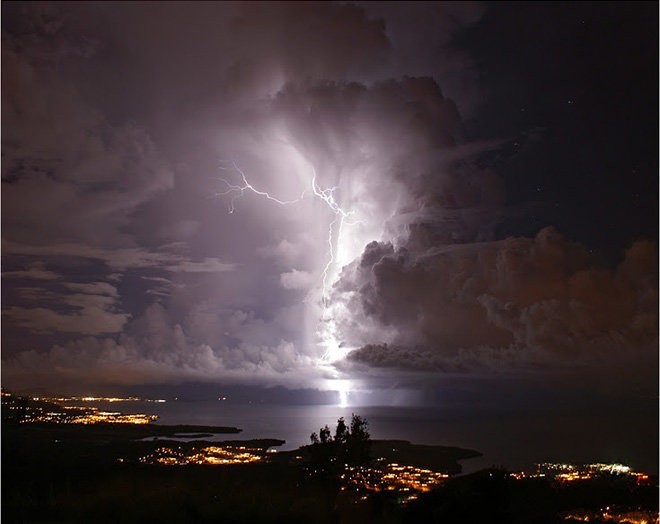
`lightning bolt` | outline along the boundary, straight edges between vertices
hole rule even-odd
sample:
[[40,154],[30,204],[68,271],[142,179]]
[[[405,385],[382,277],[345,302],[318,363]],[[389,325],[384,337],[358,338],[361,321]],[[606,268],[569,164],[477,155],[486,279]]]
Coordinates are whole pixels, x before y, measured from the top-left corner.
[[[247,191],[253,192],[253,193],[275,202],[281,205],[288,205],[300,202],[304,197],[306,190],[304,190],[299,198],[292,200],[281,200],[272,196],[267,192],[261,191],[255,188],[247,179],[245,174],[235,162],[232,162],[234,170],[239,173],[242,179],[242,185],[238,185],[232,184],[224,178],[219,178],[227,185],[227,190],[216,194],[216,196],[225,196],[230,195],[229,213],[233,214],[235,210],[235,201],[243,195]],[[220,169],[225,170],[230,169],[220,165]]]
[[[356,212],[343,210],[336,201],[334,197],[334,191],[338,188],[334,187],[326,189],[321,189],[316,182],[316,171],[312,166],[313,174],[311,185],[313,194],[324,202],[334,214],[335,217],[329,226],[328,238],[329,252],[328,260],[323,270],[322,287],[322,299],[325,307],[327,304],[329,297],[327,289],[327,283],[328,273],[334,261],[334,239],[340,237],[345,221],[351,217]],[[334,228],[338,223],[336,238],[334,235]]]
[[[342,230],[345,224],[354,224],[358,222],[351,220],[356,211],[343,209],[335,198],[334,194],[338,187],[322,188],[317,182],[317,172],[312,165],[313,176],[310,181],[310,187],[312,195],[322,201],[335,216],[328,227],[328,259],[322,272],[321,293],[321,301],[323,310],[322,319],[327,327],[318,334],[327,348],[322,360],[329,361],[332,357],[332,351],[337,349],[339,345],[334,334],[334,323],[329,312],[329,302],[328,279],[330,270],[335,261],[334,244],[341,236]],[[295,204],[303,200],[307,191],[306,187],[299,198],[291,200],[282,200],[256,188],[251,184],[245,174],[236,163],[232,161],[233,168],[219,167],[224,170],[233,170],[241,176],[241,184],[233,184],[224,178],[219,178],[228,188],[223,192],[217,193],[217,196],[230,196],[229,211],[230,215],[234,213],[236,200],[248,192],[252,193],[283,206]]]

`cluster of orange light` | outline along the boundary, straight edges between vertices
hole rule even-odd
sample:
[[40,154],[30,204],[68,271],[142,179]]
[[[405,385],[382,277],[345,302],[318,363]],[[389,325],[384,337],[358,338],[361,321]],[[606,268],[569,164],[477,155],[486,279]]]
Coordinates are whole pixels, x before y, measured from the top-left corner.
[[160,403],[164,403],[167,401],[163,399],[144,399],[136,397],[98,397],[90,396],[80,397],[74,396],[72,397],[33,397],[32,400],[39,401],[44,401],[57,403],[58,402],[108,402],[112,403],[117,402],[134,402],[139,401]]
[[351,486],[357,490],[402,492],[407,495],[406,500],[414,500],[419,492],[427,492],[448,478],[447,474],[436,472],[426,469],[393,463],[378,467],[347,467],[341,478],[347,486]]
[[234,447],[209,446],[200,449],[188,451],[188,452],[166,448],[159,448],[149,455],[138,459],[143,463],[150,464],[173,465],[219,465],[242,464],[261,462],[265,460],[261,449],[247,448],[242,446]]
[[[42,422],[66,424],[83,424],[87,425],[92,424],[108,423],[131,424],[148,424],[158,418],[156,415],[138,414],[123,414],[111,412],[105,412],[95,411],[81,415],[72,413],[68,410],[63,412],[44,412],[26,419],[24,422]],[[81,409],[73,407],[72,411]]]
[[563,515],[563,520],[574,520],[586,522],[607,522],[625,524],[658,524],[660,518],[658,514],[652,511],[636,510],[622,510],[610,509],[609,507],[598,511],[588,511],[570,512]]
[[563,482],[569,482],[592,479],[592,478],[604,475],[618,475],[627,476],[635,478],[638,484],[643,484],[649,480],[649,476],[643,473],[635,472],[628,466],[616,463],[612,464],[597,463],[591,464],[581,465],[554,463],[545,463],[537,465],[536,471],[532,473],[522,471],[510,473],[511,477],[517,480],[528,478],[550,478]]
[[[86,425],[104,423],[131,424],[148,424],[159,417],[155,415],[141,414],[124,414],[116,412],[100,411],[98,407],[61,405],[49,408],[53,411],[48,411],[49,407],[41,405],[20,405],[12,400],[15,396],[2,390],[2,397],[8,397],[7,403],[3,401],[3,409],[7,409],[12,412],[18,412],[21,423],[47,423],[70,424],[82,424]],[[77,401],[78,402],[92,402],[103,401],[110,402],[137,401],[142,399],[135,397],[122,398],[116,397],[31,397],[32,402],[47,401],[52,404],[57,403]],[[166,402],[163,400],[155,400],[151,402]]]

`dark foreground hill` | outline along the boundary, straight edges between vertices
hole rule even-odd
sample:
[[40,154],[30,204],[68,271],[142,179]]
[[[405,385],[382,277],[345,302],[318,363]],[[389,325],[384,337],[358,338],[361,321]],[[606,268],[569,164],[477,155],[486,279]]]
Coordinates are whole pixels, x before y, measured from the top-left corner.
[[[305,460],[305,450],[269,454],[266,449],[282,445],[282,441],[271,439],[248,441],[231,440],[224,443],[228,448],[247,449],[264,460],[251,463],[228,465],[204,465],[176,461],[176,457],[195,457],[196,450],[203,446],[220,446],[217,442],[181,443],[170,438],[185,431],[181,427],[152,426],[138,429],[116,425],[95,426],[2,424],[2,521],[14,523],[250,523],[415,523],[419,522],[540,523],[577,522],[571,516],[581,519],[587,514],[594,523],[597,510],[607,504],[652,511],[657,508],[657,489],[654,485],[637,486],[621,479],[601,480],[567,486],[540,479],[520,481],[500,470],[488,470],[465,476],[451,478],[408,503],[395,492],[351,491],[337,479],[312,476]],[[417,446],[405,441],[372,441],[372,453],[388,461],[456,471],[458,460],[477,455],[476,451],[436,446]],[[187,465],[166,466],[161,463],[140,461],[145,456],[165,457],[163,450],[172,452],[170,459]],[[218,428],[186,427],[185,433],[219,433]],[[159,440],[139,440],[152,430],[157,434]]]

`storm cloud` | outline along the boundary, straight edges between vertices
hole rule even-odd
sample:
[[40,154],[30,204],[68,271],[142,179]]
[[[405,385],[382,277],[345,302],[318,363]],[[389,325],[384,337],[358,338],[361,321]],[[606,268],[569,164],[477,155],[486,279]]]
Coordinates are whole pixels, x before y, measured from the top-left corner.
[[[632,244],[617,268],[596,263],[587,248],[564,238],[550,226],[530,238],[501,238],[497,228],[508,211],[505,183],[483,156],[496,154],[509,137],[470,138],[464,128],[479,106],[478,69],[468,55],[450,44],[456,34],[478,21],[485,9],[479,4],[362,4],[249,2],[245,3],[3,4],[2,176],[3,296],[3,380],[8,386],[73,388],[78,384],[145,384],[195,381],[317,387],[329,379],[350,377],[366,368],[420,370],[435,374],[529,367],[549,369],[567,363],[648,354],[657,336],[657,260],[655,244],[641,240]],[[336,345],[333,359],[328,360],[328,340]]]
[[[535,238],[510,238],[494,242],[436,247],[416,252],[387,243],[371,243],[360,260],[345,268],[336,287],[337,300],[344,300],[350,313],[343,329],[346,339],[364,346],[348,355],[350,360],[377,366],[460,372],[489,369],[555,367],[606,361],[628,361],[652,355],[657,341],[657,255],[655,246],[645,240],[633,244],[618,267],[612,270],[596,266],[585,248],[565,240],[553,227],[542,229]],[[384,339],[379,333],[389,333],[390,337]],[[370,324],[366,332],[359,328]]]

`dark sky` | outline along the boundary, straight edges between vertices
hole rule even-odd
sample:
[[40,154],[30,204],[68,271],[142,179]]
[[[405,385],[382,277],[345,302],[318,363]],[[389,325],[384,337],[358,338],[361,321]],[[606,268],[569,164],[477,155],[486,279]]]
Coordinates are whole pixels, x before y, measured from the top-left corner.
[[637,400],[657,392],[658,90],[658,8],[656,3],[222,3],[44,4],[2,2],[2,379],[4,387],[86,391],[125,387],[282,387],[279,391],[322,389],[375,398],[375,392],[401,390],[411,402],[427,400],[458,381],[478,396],[480,384],[549,384],[554,388],[596,391],[605,400],[624,393]]
[[[658,112],[657,91],[657,7],[651,3],[556,3],[531,2],[527,3],[500,3],[457,39],[456,46],[468,50],[477,62],[484,96],[479,113],[469,126],[469,137],[511,136],[514,158],[506,157],[496,168],[506,182],[507,201],[510,205],[535,203],[539,206],[523,220],[502,226],[501,234],[531,234],[540,227],[551,223],[570,238],[598,251],[610,263],[616,262],[634,238],[656,239],[658,232],[657,207],[657,116]],[[530,143],[528,132],[534,128],[543,139]]]

